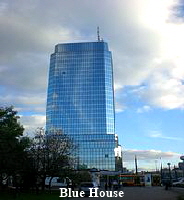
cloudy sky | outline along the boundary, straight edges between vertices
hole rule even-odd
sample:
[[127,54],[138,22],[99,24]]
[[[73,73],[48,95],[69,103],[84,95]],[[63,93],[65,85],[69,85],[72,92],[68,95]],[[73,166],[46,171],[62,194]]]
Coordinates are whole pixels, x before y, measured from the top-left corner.
[[133,161],[137,154],[139,168],[159,168],[161,162],[166,166],[169,161],[173,165],[179,163],[179,156],[184,153],[183,147],[184,97],[184,59],[183,55],[184,49],[184,6],[180,1],[172,0],[61,0],[0,0],[0,100],[1,106],[13,105],[21,117],[21,122],[26,129],[25,134],[30,134],[38,127],[45,127],[45,114],[46,96],[49,62],[50,54],[54,51],[54,44],[66,42],[93,41],[97,39],[95,27],[99,26],[101,36],[108,43],[113,55],[116,108],[116,131],[119,136],[120,143],[124,149],[124,165],[129,168],[134,168]]

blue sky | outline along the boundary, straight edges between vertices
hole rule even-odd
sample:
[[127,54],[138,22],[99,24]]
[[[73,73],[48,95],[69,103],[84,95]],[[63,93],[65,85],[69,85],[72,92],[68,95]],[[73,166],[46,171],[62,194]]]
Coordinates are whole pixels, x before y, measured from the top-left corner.
[[108,43],[113,55],[116,110],[116,131],[119,136],[120,143],[123,148],[124,166],[134,169],[134,156],[137,155],[139,165],[139,169],[154,169],[160,166],[161,162],[166,166],[169,161],[173,165],[180,161],[179,156],[184,153],[183,147],[184,95],[184,60],[183,56],[184,48],[184,34],[183,5],[182,1],[169,0],[165,1],[155,0],[69,0],[44,0],[26,1],[16,0],[0,0],[0,40],[1,44],[0,55],[0,101],[2,106],[14,105],[21,116],[20,122],[25,126],[25,134],[32,135],[37,127],[45,127],[45,115],[46,95],[50,54],[52,53],[56,44],[66,42],[93,41],[97,40],[96,27],[99,26],[101,36]]

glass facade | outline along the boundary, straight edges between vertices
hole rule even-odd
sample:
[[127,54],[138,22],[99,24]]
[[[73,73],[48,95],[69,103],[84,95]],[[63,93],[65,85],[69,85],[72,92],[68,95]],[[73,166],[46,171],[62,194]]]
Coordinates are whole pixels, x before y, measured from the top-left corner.
[[78,162],[78,166],[86,166],[86,168],[93,168],[111,170],[115,170],[115,155],[114,151],[115,147],[115,134],[114,111],[113,79],[112,64],[112,57],[107,45],[108,44],[102,41],[96,42],[73,43],[59,44],[55,46],[55,52],[51,55],[49,77],[46,117],[46,126],[47,134],[51,134],[57,130],[61,130],[66,134],[73,138],[74,142],[77,146]]

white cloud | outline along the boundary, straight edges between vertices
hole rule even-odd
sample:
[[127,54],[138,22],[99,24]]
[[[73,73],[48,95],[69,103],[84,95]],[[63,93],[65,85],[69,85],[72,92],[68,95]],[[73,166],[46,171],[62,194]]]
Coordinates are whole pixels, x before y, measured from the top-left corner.
[[33,115],[29,116],[20,116],[20,122],[23,126],[25,128],[24,133],[24,134],[28,134],[30,136],[34,134],[37,128],[41,128],[41,127],[45,128],[46,117],[43,115]]
[[158,138],[170,140],[176,140],[180,141],[184,139],[183,138],[177,137],[166,136],[161,133],[157,131],[150,131],[149,137],[156,138]]
[[0,97],[1,106],[5,106],[4,107],[8,106],[13,105],[16,111],[17,110],[19,112],[26,112],[45,113],[46,109],[46,96],[44,93],[34,94],[28,94],[20,93],[19,95],[17,94],[8,94]]
[[135,171],[135,156],[136,154],[138,165],[138,169],[139,171],[144,170],[151,170],[160,169],[161,164],[162,162],[163,167],[167,167],[167,163],[170,162],[171,162],[172,166],[177,165],[180,160],[179,157],[180,159],[181,154],[174,152],[164,152],[160,150],[143,150],[129,149],[125,149],[123,152],[123,159],[124,167],[126,167],[129,169],[134,169]]
[[115,111],[116,113],[123,112],[126,108],[123,104],[116,101],[115,106]]
[[29,96],[17,96],[17,97],[10,95],[8,95],[2,98],[1,96],[1,98],[1,102],[3,102],[2,100],[4,100],[4,102],[13,102],[13,100],[16,100],[17,103],[22,104],[27,104],[27,105],[31,104],[35,105],[34,104],[38,105],[40,104],[44,104],[45,102],[45,96],[39,95],[41,96],[37,96],[35,97],[31,95]]
[[[139,38],[139,32],[136,37],[137,41],[131,40],[133,41],[128,40],[130,44],[125,43],[128,48],[134,43],[134,51],[132,47],[131,50],[136,53],[132,57],[128,51],[120,51],[124,49],[119,47],[119,52],[122,52],[123,56],[117,53],[118,59],[119,57],[115,74],[116,76],[115,80],[118,88],[122,88],[126,85],[140,85],[143,83],[147,86],[138,94],[148,105],[168,109],[176,109],[178,108],[183,109],[184,103],[184,85],[183,87],[184,69],[183,67],[184,63],[183,55],[184,47],[183,41],[184,27],[184,23],[175,23],[174,17],[171,18],[172,11],[171,10],[172,6],[174,6],[176,2],[171,0],[169,1],[154,1],[150,0],[148,1],[139,1],[141,6],[138,21],[139,27],[143,28],[140,32],[143,38]],[[120,67],[120,63],[122,63],[122,67]],[[146,52],[142,49],[145,48]],[[135,52],[136,47],[137,51]]]
[[137,113],[142,113],[151,111],[151,107],[146,105],[142,107],[137,109]]
[[132,150],[128,149],[130,150],[125,150],[124,153],[124,158],[126,161],[131,160],[135,158],[135,154],[139,159],[140,160],[148,161],[154,159],[166,158],[170,158],[177,157],[179,159],[180,154],[173,152],[164,152],[160,150],[142,150],[130,149]]

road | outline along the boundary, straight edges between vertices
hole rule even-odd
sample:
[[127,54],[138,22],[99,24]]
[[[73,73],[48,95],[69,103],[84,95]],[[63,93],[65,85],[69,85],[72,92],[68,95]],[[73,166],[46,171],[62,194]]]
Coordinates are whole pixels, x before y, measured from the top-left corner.
[[177,200],[178,195],[180,194],[184,194],[184,190],[182,187],[181,191],[178,192],[175,188],[173,188],[169,190],[165,190],[164,187],[125,187],[120,190],[124,192],[124,197],[103,197],[91,198],[87,197],[79,198],[68,198],[68,200],[88,200],[92,199],[101,200],[99,199],[108,200],[120,199],[125,200]]

